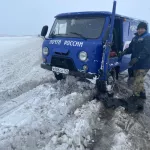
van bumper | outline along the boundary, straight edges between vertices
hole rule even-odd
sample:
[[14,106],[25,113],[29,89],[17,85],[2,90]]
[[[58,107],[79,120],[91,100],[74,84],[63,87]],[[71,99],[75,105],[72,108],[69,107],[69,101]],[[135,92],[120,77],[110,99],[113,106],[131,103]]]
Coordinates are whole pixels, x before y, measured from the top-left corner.
[[[95,75],[97,74],[90,74],[82,72],[76,71],[69,71],[69,75],[79,77],[85,78],[92,79],[97,76]],[[52,71],[52,66],[47,64],[42,63],[41,66],[41,68],[51,71]]]

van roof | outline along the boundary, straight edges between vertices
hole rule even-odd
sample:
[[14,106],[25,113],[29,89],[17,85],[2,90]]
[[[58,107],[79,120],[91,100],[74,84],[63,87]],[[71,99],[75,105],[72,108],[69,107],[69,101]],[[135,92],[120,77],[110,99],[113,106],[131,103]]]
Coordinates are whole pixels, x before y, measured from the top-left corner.
[[[106,11],[84,11],[82,12],[76,12],[62,13],[55,16],[57,18],[72,17],[74,17],[77,16],[75,17],[80,16],[109,16],[113,13]],[[117,14],[116,13],[116,17],[124,19],[124,18],[137,21],[143,21],[147,23],[145,20],[141,20],[125,16]]]

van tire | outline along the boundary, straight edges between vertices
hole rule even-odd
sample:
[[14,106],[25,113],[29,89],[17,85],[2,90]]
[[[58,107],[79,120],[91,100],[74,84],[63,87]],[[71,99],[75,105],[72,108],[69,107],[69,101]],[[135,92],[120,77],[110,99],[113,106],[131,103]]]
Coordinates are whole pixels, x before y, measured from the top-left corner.
[[60,80],[64,79],[63,74],[60,74],[54,73],[54,77],[55,75],[56,80]]
[[[109,83],[109,78],[107,81],[103,81],[99,80],[96,81],[96,87],[98,91],[98,92],[103,93],[107,93],[108,95],[108,96],[112,97],[114,95],[114,91],[113,90],[110,94],[107,90],[107,85],[110,85],[108,84],[112,85]],[[114,69],[112,69],[110,73],[110,77],[113,78],[114,84],[115,86],[115,83],[118,77],[118,73],[115,67]]]
[[[110,72],[110,76],[108,78],[107,85],[111,85],[112,87],[111,91],[108,92],[108,94],[111,98],[114,94],[114,90],[116,83],[116,81],[118,77],[117,78],[117,73],[116,68],[112,68],[112,70]],[[111,81],[110,79],[111,77]]]
[[105,81],[102,81],[98,79],[96,82],[96,86],[98,93],[101,92],[102,93],[106,93],[107,92],[106,83]]
[[115,66],[116,76],[116,80],[120,79],[119,78],[120,67],[118,65],[116,68]]

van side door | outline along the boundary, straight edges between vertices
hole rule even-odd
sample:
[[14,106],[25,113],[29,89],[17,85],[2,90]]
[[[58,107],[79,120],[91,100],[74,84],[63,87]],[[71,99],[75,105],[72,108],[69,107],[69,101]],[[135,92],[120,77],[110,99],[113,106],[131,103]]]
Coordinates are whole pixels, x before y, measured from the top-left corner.
[[[123,52],[127,47],[128,49],[128,47],[130,43],[134,37],[136,32],[137,32],[137,26],[139,22],[134,20],[127,20],[129,21],[124,21],[123,24]],[[131,54],[127,54],[122,57],[122,61],[120,69],[120,71],[123,71],[129,68],[129,65],[128,65],[131,59]]]
[[106,42],[102,58],[101,69],[103,72],[102,77],[101,75],[101,80],[105,80],[106,81],[108,76],[109,62],[110,46],[111,48],[112,38],[114,26],[114,23],[116,11],[116,0],[114,0],[112,12],[111,17],[110,28],[109,33],[108,40],[106,40]]
[[[132,39],[133,38],[129,36],[130,28],[130,21],[126,20],[127,21],[123,21],[122,26],[122,30],[123,30],[122,34],[123,40],[123,50],[122,48],[123,52],[126,48],[128,48],[129,45]],[[120,69],[121,72],[126,70],[127,68],[128,70],[128,65],[131,58],[131,54],[126,54],[128,55],[124,55],[121,60]]]

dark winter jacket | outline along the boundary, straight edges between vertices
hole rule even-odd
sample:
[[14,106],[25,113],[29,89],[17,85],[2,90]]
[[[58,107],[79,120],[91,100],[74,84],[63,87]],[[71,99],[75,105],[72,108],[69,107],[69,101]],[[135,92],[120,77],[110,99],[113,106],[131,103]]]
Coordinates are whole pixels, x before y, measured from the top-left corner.
[[128,48],[124,51],[126,51],[126,54],[131,54],[131,59],[134,58],[138,58],[139,61],[131,68],[134,69],[150,69],[150,34],[146,32],[144,34],[140,36],[137,33],[136,35],[132,40],[130,44],[129,43],[129,48]]

